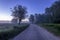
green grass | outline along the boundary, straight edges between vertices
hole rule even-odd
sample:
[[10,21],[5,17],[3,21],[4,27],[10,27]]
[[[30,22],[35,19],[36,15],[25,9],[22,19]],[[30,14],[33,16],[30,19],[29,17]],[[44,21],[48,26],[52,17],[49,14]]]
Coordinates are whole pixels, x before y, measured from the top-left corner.
[[57,36],[60,36],[60,24],[56,24],[46,23],[41,23],[43,24],[39,24],[37,25],[41,26],[45,28],[50,32]]
[[19,34],[26,29],[29,25],[28,23],[28,25],[18,26],[13,26],[13,29],[5,30],[1,30],[0,33],[0,40],[7,40],[13,38]]

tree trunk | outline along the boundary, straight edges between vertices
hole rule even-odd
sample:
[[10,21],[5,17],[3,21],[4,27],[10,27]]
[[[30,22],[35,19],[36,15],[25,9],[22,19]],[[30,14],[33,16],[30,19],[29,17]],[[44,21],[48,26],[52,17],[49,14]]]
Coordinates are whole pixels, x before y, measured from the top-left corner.
[[19,24],[18,22],[19,26],[21,23],[21,19],[19,19]]

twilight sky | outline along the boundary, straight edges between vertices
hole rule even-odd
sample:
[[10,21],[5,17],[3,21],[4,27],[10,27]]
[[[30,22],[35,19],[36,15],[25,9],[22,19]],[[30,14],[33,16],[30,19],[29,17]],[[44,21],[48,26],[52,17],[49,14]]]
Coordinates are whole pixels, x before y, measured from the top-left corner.
[[28,15],[30,14],[39,13],[44,13],[46,7],[50,7],[54,1],[57,1],[55,0],[0,0],[0,20],[11,20],[12,19],[11,14],[11,9],[9,8],[13,8],[15,5],[19,4],[24,6],[27,7]]

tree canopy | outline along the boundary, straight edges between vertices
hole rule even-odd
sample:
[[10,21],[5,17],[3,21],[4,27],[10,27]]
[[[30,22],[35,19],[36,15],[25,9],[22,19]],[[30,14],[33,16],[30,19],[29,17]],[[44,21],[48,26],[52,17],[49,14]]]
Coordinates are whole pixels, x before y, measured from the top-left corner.
[[12,10],[12,15],[13,17],[18,19],[19,21],[19,25],[21,21],[23,19],[24,19],[27,12],[26,7],[25,7],[21,5],[19,5],[15,6]]
[[52,3],[52,6],[48,8],[46,8],[46,12],[45,12],[48,16],[49,14],[51,19],[52,17],[52,21],[55,23],[59,23],[58,22],[60,23],[59,19],[60,21],[60,1],[56,1],[53,5]]
[[31,23],[35,23],[34,22],[35,18],[34,20],[34,15],[31,14],[29,20]]
[[36,14],[35,15],[36,20],[34,20],[38,23],[60,23],[60,1],[55,1],[51,6],[46,8],[45,11],[45,13],[43,14],[38,14],[40,13]]

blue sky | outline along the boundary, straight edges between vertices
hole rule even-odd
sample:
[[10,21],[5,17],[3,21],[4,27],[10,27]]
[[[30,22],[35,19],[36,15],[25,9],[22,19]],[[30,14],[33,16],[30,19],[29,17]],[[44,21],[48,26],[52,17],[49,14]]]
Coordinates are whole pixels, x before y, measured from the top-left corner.
[[5,20],[3,19],[8,20],[12,19],[11,14],[11,9],[9,8],[13,8],[15,5],[19,4],[24,6],[27,7],[28,15],[38,13],[42,13],[40,14],[44,13],[46,7],[50,7],[54,1],[57,1],[55,0],[0,0],[0,20]]

